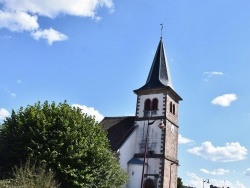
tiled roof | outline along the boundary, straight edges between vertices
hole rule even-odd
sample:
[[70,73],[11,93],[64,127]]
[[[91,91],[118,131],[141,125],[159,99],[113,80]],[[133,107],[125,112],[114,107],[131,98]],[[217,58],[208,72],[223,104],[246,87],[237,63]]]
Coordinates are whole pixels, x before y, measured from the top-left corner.
[[159,43],[157,49],[148,77],[145,85],[135,91],[145,90],[152,89],[161,88],[167,86],[171,87],[173,90],[173,87],[171,79],[170,72],[165,54],[163,43],[161,38]]
[[102,129],[107,131],[107,135],[110,142],[111,149],[114,151],[117,151],[126,140],[129,136],[134,130],[136,128],[134,124],[135,116],[125,116],[121,117],[105,117],[103,120],[100,124],[102,128]]
[[137,158],[133,158],[129,160],[128,163],[129,164],[139,164],[143,165],[143,161]]

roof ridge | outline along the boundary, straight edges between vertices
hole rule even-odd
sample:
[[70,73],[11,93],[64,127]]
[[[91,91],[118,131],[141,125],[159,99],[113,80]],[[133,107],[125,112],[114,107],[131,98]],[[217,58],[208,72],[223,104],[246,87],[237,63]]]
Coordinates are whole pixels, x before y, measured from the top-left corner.
[[110,117],[106,116],[103,118],[118,118],[131,117],[136,117],[134,116],[114,116]]

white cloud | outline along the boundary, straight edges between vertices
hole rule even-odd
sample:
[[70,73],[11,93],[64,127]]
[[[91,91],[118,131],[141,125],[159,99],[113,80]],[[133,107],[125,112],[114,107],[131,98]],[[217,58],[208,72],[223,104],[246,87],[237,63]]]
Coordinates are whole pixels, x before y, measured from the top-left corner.
[[106,7],[112,9],[113,9],[113,5],[112,0],[52,0],[54,1],[48,0],[39,1],[35,0],[0,0],[0,3],[2,3],[5,9],[9,10],[10,11],[17,11],[28,12],[33,14],[40,15],[52,18],[54,18],[60,14],[85,17],[90,17],[94,18],[96,14],[96,10],[100,7]]
[[67,36],[51,28],[50,29],[40,30],[38,30],[30,34],[32,35],[34,39],[38,40],[41,39],[45,39],[47,40],[49,45],[53,44],[52,43],[56,41],[60,41],[67,40],[68,38]]
[[27,13],[23,12],[5,12],[0,10],[0,28],[6,28],[12,31],[19,31],[17,32],[26,31],[32,31],[36,29],[38,29],[39,25],[37,22],[37,16],[35,15],[31,15]]
[[218,147],[213,146],[211,142],[206,141],[199,147],[195,147],[191,149],[188,150],[188,153],[189,152],[196,155],[201,156],[206,160],[224,162],[230,162],[242,160],[246,158],[247,153],[247,149],[239,144],[238,142],[233,143],[226,143],[226,145],[222,147],[216,146]]
[[14,93],[7,88],[4,84],[0,84],[0,89],[1,89],[7,93],[13,98],[17,97],[16,96],[16,93]]
[[183,144],[194,143],[194,141],[188,138],[183,137],[180,133],[178,136],[178,142],[179,144]]
[[9,116],[10,114],[6,109],[2,108],[0,110],[0,120],[2,120]]
[[19,84],[21,84],[23,82],[20,80],[15,81]]
[[[219,179],[209,179],[210,184],[208,184],[204,183],[204,187],[209,187],[209,185],[212,185],[220,187],[225,187],[242,188],[247,188],[244,184],[239,181],[231,182],[232,181],[227,181]],[[203,178],[199,177],[194,173],[187,173],[188,177],[189,177],[188,181],[184,181],[184,185],[187,185],[198,188],[202,188],[203,186]]]
[[209,171],[205,169],[200,169],[200,171],[206,174],[210,174],[210,171]]
[[212,71],[210,72],[206,71],[208,72],[203,72],[204,75],[206,75],[206,78],[203,80],[208,81],[209,81],[210,78],[214,76],[223,76],[224,75],[223,72],[217,71]]
[[184,182],[185,186],[186,185],[195,187],[200,188],[203,186],[203,178],[198,177],[195,173],[187,173],[187,174],[189,178],[188,182]]
[[208,77],[215,76],[220,76],[224,75],[223,72],[216,71],[213,71],[209,72],[204,72],[203,74],[210,76]]
[[51,44],[56,41],[61,41],[66,39],[66,35],[53,29],[41,29],[39,25],[38,20],[39,16],[43,16],[51,18],[55,18],[59,15],[66,15],[92,18],[98,21],[102,18],[96,14],[99,7],[105,7],[111,10],[110,12],[114,11],[114,6],[112,0],[52,0],[40,0],[42,1],[34,0],[0,0],[0,28],[6,28],[12,31],[19,32],[24,31],[31,32],[31,35],[37,40],[41,38],[48,40],[48,43]]
[[200,169],[200,171],[206,174],[217,175],[224,175],[230,172],[229,170],[222,169],[218,169],[211,171],[204,169]]
[[234,94],[226,94],[219,96],[215,98],[210,102],[215,105],[219,105],[225,107],[230,106],[230,105],[233,101],[237,100],[237,96]]
[[231,187],[240,188],[246,188],[246,186],[239,181],[236,181],[236,184],[231,186]]
[[221,169],[217,169],[210,172],[212,175],[224,175],[229,173],[230,171],[229,170]]
[[13,98],[17,97],[16,96],[16,93],[14,93],[8,89],[6,88],[4,88],[4,92],[5,91]]
[[88,107],[84,105],[74,104],[73,103],[72,107],[80,108],[82,111],[82,112],[94,117],[95,117],[95,120],[99,122],[104,118],[104,116],[92,107]]
[[243,173],[244,175],[249,176],[250,176],[250,168],[246,169]]

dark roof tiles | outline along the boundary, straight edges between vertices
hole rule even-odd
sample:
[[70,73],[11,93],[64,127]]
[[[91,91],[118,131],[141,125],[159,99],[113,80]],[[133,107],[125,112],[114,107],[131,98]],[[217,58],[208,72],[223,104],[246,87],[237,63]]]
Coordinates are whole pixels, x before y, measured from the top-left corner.
[[136,164],[143,165],[143,161],[137,158],[133,158],[129,160],[128,163],[129,164]]
[[124,116],[122,117],[105,117],[101,123],[100,122],[100,127],[101,125],[102,129],[107,131],[107,136],[109,140],[111,148],[113,151],[117,151],[126,140],[129,136],[134,130],[136,128],[134,124],[135,116]]

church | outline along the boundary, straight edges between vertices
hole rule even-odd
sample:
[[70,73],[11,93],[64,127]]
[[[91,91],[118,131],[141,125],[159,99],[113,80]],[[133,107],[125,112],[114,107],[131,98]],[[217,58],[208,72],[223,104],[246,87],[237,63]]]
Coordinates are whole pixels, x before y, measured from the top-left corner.
[[116,152],[121,166],[129,175],[129,180],[126,186],[128,188],[177,188],[177,169],[179,164],[178,157],[178,131],[179,127],[178,122],[178,114],[179,102],[183,99],[175,92],[171,78],[170,71],[166,56],[162,38],[161,36],[145,85],[133,91],[137,96],[135,116],[111,117],[105,117],[101,124],[102,128],[107,131],[109,141],[112,150]]

